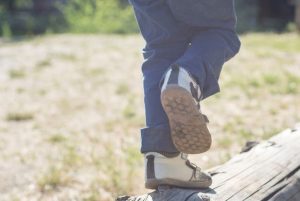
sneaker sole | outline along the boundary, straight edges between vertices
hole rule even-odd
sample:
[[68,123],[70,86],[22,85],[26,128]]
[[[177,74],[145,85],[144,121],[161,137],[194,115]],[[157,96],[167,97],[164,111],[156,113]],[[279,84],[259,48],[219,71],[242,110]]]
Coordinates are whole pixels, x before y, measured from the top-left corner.
[[211,135],[207,127],[206,122],[203,116],[199,111],[191,94],[185,89],[176,85],[170,85],[163,91],[161,95],[161,99],[162,105],[168,117],[170,126],[172,139],[175,146],[179,151],[184,153],[191,154],[197,154],[205,152],[211,147]]
[[211,187],[212,182],[211,180],[201,181],[196,182],[188,181],[181,181],[173,179],[168,179],[168,178],[166,179],[148,179],[145,184],[145,188],[150,189],[156,189],[161,185],[167,185],[179,187],[184,188],[208,188],[210,185]]

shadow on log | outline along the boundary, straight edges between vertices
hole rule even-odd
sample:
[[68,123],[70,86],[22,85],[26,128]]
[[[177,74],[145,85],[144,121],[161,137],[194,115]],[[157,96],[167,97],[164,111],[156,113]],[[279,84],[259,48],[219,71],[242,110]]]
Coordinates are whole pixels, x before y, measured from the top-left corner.
[[185,189],[168,186],[161,186],[155,191],[146,195],[130,197],[128,196],[120,197],[115,201],[240,201],[244,200],[251,201],[300,201],[300,126],[293,129],[288,129],[277,135],[265,142],[259,144],[254,142],[247,143],[247,147],[243,149],[242,153],[238,155],[223,165],[213,168],[209,171],[213,178],[213,184],[211,188],[207,189]]

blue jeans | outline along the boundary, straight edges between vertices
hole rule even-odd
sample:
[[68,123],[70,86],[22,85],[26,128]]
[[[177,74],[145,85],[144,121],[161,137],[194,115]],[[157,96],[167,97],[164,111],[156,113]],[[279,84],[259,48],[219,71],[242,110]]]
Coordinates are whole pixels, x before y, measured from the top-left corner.
[[141,152],[157,152],[178,153],[171,139],[168,119],[161,105],[159,83],[166,70],[173,64],[177,64],[183,67],[196,77],[203,94],[203,99],[219,92],[218,80],[223,64],[237,53],[240,47],[240,42],[235,30],[236,19],[233,0],[129,0],[133,7],[140,30],[146,42],[146,46],[143,50],[143,55],[145,60],[142,66],[142,70],[144,79],[144,97],[146,117],[146,128],[141,129],[142,145]]

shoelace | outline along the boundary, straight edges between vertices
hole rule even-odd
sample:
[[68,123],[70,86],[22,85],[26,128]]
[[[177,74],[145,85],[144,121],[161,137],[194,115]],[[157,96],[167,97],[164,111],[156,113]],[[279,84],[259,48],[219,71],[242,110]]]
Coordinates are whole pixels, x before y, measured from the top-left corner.
[[200,102],[201,100],[201,94],[199,94],[199,90],[200,90],[198,85],[196,84],[194,85],[191,81],[190,84],[190,90],[193,97],[194,97],[197,102]]
[[196,178],[200,178],[201,172],[201,168],[199,168],[196,164],[192,163],[189,161],[187,156],[189,155],[182,153],[181,155],[182,159],[186,160],[186,165],[192,169],[193,169],[193,174],[191,178],[191,179],[193,178],[198,179]]
[[197,180],[198,179],[201,177],[201,169],[197,166],[196,165],[191,163],[191,164],[193,167],[193,173],[191,179],[192,181],[193,178]]
[[197,105],[197,108],[200,112],[200,102],[202,98],[200,94],[200,97],[198,91],[199,90],[199,86],[197,84],[195,88],[194,84],[191,82],[190,83],[190,87],[191,93],[194,98]]
[[186,165],[194,170],[199,170],[197,169],[201,170],[196,164],[192,163],[188,160],[186,161]]

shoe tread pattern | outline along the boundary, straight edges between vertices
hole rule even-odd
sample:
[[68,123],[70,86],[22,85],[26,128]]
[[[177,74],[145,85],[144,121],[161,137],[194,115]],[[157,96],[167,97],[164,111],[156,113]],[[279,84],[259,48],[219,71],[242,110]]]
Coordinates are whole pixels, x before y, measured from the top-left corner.
[[191,154],[197,154],[202,153],[206,151],[210,148],[211,144],[211,135],[208,129],[206,124],[206,120],[198,109],[196,104],[192,96],[188,91],[183,88],[179,86],[174,86],[170,85],[164,90],[161,95],[161,101],[164,109],[169,119],[170,126],[172,139],[174,144],[179,151],[184,153]]

